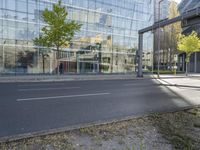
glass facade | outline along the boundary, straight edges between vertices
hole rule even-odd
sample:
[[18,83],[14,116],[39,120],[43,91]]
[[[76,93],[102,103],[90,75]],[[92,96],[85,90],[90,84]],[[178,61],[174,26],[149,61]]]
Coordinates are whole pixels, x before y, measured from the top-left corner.
[[[76,34],[70,46],[63,48],[59,59],[59,63],[62,64],[64,73],[121,73],[134,72],[136,66],[135,62],[136,55],[136,51],[138,44],[138,30],[144,28],[153,24],[154,18],[154,5],[152,0],[100,0],[63,0],[63,5],[65,5],[68,11],[68,20],[74,20],[82,24],[81,31]],[[52,9],[52,5],[58,1],[56,0],[1,0],[0,3],[0,74],[40,74],[44,73],[49,74],[55,74],[57,69],[56,53],[53,49],[36,47],[33,43],[33,39],[39,36],[41,29],[45,24],[41,16],[45,8]],[[152,37],[149,33],[144,41],[144,49],[148,49],[152,48]]]
[[[188,35],[192,33],[192,31],[196,31],[200,37],[200,23],[199,18],[194,18],[189,20],[188,20],[186,24],[186,20],[184,23],[183,21],[183,27],[182,34]],[[198,0],[182,0],[179,6],[179,9],[180,13],[183,13],[190,10],[200,7],[200,1]],[[200,73],[200,52],[199,52],[192,54],[191,59],[190,57],[189,71],[191,72]],[[185,70],[186,67],[185,60],[186,57],[184,53],[180,55],[179,54],[180,60],[180,65],[182,68],[182,70]]]
[[200,6],[200,1],[198,0],[182,0],[180,4],[179,5],[179,9],[182,14],[183,12],[188,11],[192,9],[196,8]]

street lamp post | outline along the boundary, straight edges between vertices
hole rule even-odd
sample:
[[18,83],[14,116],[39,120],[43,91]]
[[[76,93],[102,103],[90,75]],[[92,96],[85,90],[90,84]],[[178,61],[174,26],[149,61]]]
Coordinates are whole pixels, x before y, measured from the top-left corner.
[[158,15],[158,20],[159,24],[158,31],[158,63],[157,61],[158,64],[157,73],[158,79],[160,76],[160,24],[161,10],[161,3],[165,0],[160,0],[159,3],[158,12],[159,10]]
[[111,41],[111,45],[112,55],[112,60],[111,64],[112,62],[111,67],[111,73],[113,73],[113,57],[114,59],[113,54],[113,27],[112,29]]

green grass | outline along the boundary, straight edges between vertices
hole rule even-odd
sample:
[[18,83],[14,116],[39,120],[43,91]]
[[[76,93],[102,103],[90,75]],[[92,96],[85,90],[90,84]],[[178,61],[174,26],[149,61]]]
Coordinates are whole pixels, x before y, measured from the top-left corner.
[[[175,74],[175,71],[169,70],[160,70],[160,72],[159,70],[160,74]],[[176,74],[184,74],[186,72],[180,71],[176,71]],[[157,74],[158,70],[155,70],[154,69],[153,74]],[[149,72],[151,72],[150,70]]]

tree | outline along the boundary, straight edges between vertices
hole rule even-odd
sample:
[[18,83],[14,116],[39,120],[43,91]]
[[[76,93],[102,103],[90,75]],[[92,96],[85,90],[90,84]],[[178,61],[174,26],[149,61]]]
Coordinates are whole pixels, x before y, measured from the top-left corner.
[[[169,67],[171,70],[173,64],[174,56],[177,52],[177,46],[178,36],[181,32],[181,22],[177,22],[169,25],[162,28],[160,34],[160,50],[161,60],[160,60],[162,64],[163,69],[167,69]],[[166,17],[169,19],[176,18],[174,17],[180,16],[180,14],[178,10],[178,5],[176,2],[172,1],[170,1],[168,13],[168,16],[163,16]],[[160,30],[157,30],[154,35],[155,40],[154,43],[155,49],[158,49],[158,43],[157,45],[158,39],[158,31]],[[164,15],[166,15],[165,13]],[[157,61],[156,62],[157,64]]]
[[178,43],[178,50],[182,52],[185,52],[186,54],[186,77],[188,74],[188,65],[190,61],[190,58],[193,53],[196,52],[200,51],[200,40],[196,32],[194,30],[190,35],[186,36],[184,35],[180,35]]
[[47,25],[42,28],[39,38],[35,38],[34,41],[35,45],[40,46],[48,47],[52,47],[56,49],[57,55],[57,71],[59,74],[59,62],[58,62],[60,55],[60,49],[69,45],[76,32],[80,30],[81,26],[82,25],[75,22],[76,21],[71,21],[67,20],[67,16],[68,14],[67,10],[65,6],[62,6],[62,4],[61,0],[59,0],[57,4],[53,4],[53,9],[51,10],[45,9],[42,15],[42,17],[44,21]]

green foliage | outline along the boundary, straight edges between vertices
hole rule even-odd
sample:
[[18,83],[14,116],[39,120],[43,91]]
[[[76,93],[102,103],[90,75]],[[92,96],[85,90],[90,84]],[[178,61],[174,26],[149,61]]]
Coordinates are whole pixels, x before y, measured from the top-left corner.
[[105,65],[102,65],[101,68],[103,71],[108,71],[109,70],[109,66]]
[[188,74],[188,63],[190,62],[190,58],[193,53],[196,52],[200,51],[200,40],[196,32],[194,30],[190,35],[186,36],[184,35],[180,35],[178,43],[178,50],[181,52],[185,52],[186,54],[186,77]]
[[39,38],[37,38],[33,39],[34,45],[36,45],[42,47],[51,47],[50,43],[47,39],[47,37],[45,37],[41,35],[40,34]]
[[[159,70],[160,72],[160,74],[174,74],[174,71],[172,70]],[[157,70],[153,70],[153,74],[157,74],[158,71]],[[178,71],[175,73],[180,74],[185,73],[181,71]]]
[[138,50],[136,48],[132,48],[130,49],[129,50],[130,53],[134,53]]
[[47,47],[56,47],[57,51],[59,51],[60,47],[64,47],[68,46],[70,42],[74,36],[75,33],[80,30],[81,27],[82,26],[74,21],[67,21],[67,14],[68,16],[67,10],[64,5],[63,7],[61,1],[62,0],[58,0],[60,1],[58,3],[53,5],[53,9],[51,10],[50,10],[46,8],[42,15],[42,17],[44,21],[47,25],[42,28],[42,34],[38,37],[40,38],[35,38],[34,41],[35,45]]
[[190,35],[186,36],[184,35],[180,35],[179,39],[178,46],[179,51],[184,52],[185,52],[187,56],[186,61],[186,63],[189,63],[191,54],[195,52],[196,52],[200,51],[200,40],[196,32],[194,30]]

